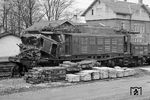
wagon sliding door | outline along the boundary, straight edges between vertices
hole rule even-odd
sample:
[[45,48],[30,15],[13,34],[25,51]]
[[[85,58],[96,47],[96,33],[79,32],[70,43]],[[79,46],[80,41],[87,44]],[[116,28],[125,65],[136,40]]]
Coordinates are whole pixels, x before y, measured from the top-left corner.
[[65,40],[65,55],[71,55],[71,43],[72,45],[71,40],[71,36],[70,35],[66,35]]
[[88,52],[88,40],[89,42],[88,37],[81,37],[81,50],[80,48],[81,54],[87,54]]

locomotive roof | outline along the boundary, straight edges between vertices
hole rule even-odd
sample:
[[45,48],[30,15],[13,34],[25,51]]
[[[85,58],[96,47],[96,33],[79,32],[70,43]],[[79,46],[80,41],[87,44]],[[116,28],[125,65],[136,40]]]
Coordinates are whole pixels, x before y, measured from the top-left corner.
[[112,36],[119,37],[125,36],[126,35],[114,34],[97,34],[85,33],[66,33],[66,35],[77,36],[101,36],[108,37]]

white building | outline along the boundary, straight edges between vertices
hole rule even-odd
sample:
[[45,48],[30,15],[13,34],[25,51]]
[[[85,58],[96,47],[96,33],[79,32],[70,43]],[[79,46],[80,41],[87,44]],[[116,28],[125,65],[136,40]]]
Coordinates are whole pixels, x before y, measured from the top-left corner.
[[9,33],[1,33],[0,36],[0,58],[5,57],[15,56],[16,55],[20,53],[20,50],[17,44],[20,44],[21,43],[21,39],[18,37]]

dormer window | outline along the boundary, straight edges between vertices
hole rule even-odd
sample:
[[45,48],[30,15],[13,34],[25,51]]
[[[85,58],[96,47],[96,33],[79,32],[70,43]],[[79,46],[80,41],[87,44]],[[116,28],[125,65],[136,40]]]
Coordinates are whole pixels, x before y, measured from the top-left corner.
[[92,8],[91,14],[94,15],[94,10]]

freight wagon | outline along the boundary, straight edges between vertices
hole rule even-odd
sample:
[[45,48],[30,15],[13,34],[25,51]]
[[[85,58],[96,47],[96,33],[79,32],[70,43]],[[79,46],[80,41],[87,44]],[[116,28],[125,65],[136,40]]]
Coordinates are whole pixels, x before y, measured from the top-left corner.
[[[64,45],[59,52],[60,53],[59,56],[60,60],[63,56],[63,58],[66,56],[71,56],[73,60],[74,59],[85,59],[90,58],[94,59],[107,58],[111,57],[115,55],[119,55],[124,54],[124,40],[125,36],[123,35],[104,35],[98,34],[80,33],[67,33],[69,34],[65,34],[65,41]],[[68,58],[67,60],[69,60]]]

